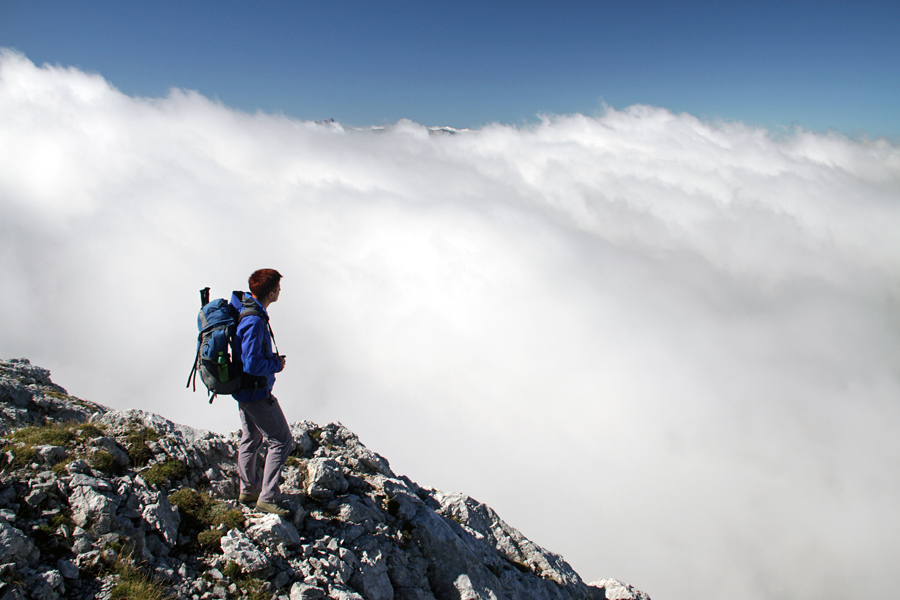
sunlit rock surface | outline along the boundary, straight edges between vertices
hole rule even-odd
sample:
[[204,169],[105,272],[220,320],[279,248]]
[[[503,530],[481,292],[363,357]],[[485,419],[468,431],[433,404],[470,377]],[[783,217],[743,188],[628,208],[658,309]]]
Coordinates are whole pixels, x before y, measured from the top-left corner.
[[532,543],[487,506],[467,496],[426,488],[392,472],[386,459],[366,448],[352,432],[337,422],[322,427],[307,421],[290,425],[297,445],[284,473],[283,503],[294,511],[290,519],[264,514],[237,503],[236,432],[225,436],[176,424],[158,415],[138,410],[117,411],[74,397],[50,380],[49,372],[21,358],[0,364],[0,600],[109,598],[135,579],[173,598],[199,600],[226,598],[413,600],[648,599],[648,595],[612,578],[587,585],[563,558]]

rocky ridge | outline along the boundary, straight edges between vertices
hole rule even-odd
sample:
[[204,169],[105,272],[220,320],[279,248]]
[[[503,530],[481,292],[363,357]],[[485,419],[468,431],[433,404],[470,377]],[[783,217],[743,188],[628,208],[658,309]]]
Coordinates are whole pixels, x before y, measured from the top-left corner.
[[22,358],[0,363],[0,600],[118,598],[333,600],[550,600],[650,599],[645,593],[612,579],[586,584],[561,557],[532,543],[485,505],[469,497],[424,487],[392,472],[387,460],[365,447],[352,432],[337,422],[322,427],[308,421],[291,425],[296,446],[284,472],[283,500],[294,512],[290,519],[260,513],[236,502],[235,452],[239,431],[226,436],[173,423],[158,415],[138,410],[116,411],[72,396],[50,380],[50,373]]

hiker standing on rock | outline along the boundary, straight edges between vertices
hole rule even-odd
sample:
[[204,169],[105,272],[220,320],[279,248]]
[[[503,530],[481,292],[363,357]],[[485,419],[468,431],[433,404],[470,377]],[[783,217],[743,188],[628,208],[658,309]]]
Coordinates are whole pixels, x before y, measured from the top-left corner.
[[[254,504],[258,510],[286,517],[291,513],[277,504],[280,498],[279,477],[293,447],[293,439],[286,419],[277,399],[272,393],[276,373],[281,372],[285,365],[285,357],[272,351],[273,338],[267,308],[279,299],[281,274],[273,269],[259,269],[249,277],[250,293],[234,292],[230,302],[241,315],[234,338],[232,352],[235,362],[243,371],[241,388],[232,395],[237,400],[242,427],[237,459],[240,482],[239,502],[250,505]],[[264,438],[268,445],[262,477],[257,468],[257,457]]]

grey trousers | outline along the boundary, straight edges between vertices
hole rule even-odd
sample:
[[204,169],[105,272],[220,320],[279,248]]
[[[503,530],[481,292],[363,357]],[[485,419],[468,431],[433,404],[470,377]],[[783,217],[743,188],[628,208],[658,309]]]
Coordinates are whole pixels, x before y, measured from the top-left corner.
[[[280,497],[279,478],[294,444],[287,421],[276,398],[272,395],[269,399],[249,402],[238,402],[242,431],[237,460],[240,479],[241,494],[259,494],[259,500],[266,502],[276,502]],[[268,445],[264,469],[261,477],[257,465],[257,456],[264,438]]]

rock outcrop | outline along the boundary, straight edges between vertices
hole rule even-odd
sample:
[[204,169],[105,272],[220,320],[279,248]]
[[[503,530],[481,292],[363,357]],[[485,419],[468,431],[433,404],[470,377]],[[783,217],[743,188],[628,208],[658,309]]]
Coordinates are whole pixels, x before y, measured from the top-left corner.
[[172,423],[158,415],[138,410],[115,411],[74,397],[50,381],[49,372],[20,359],[0,363],[0,600],[118,598],[236,599],[435,600],[542,600],[649,599],[645,594],[613,579],[586,584],[560,556],[537,546],[504,521],[489,507],[469,497],[424,487],[392,472],[387,460],[365,447],[352,432],[337,422],[322,427],[308,421],[291,425],[296,447],[284,472],[284,503],[294,510],[291,519],[260,513],[237,503],[235,452],[238,432],[225,436]]

